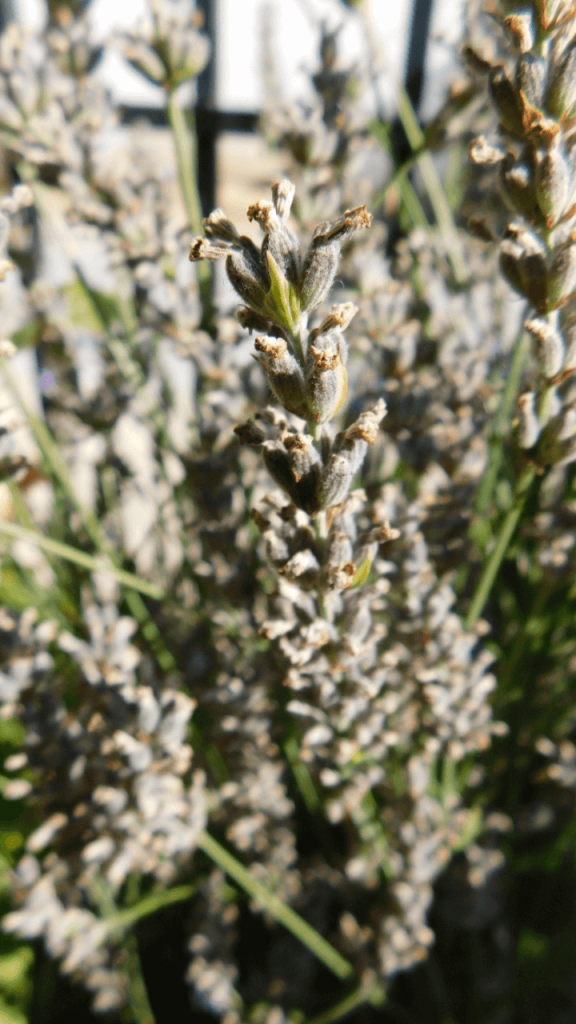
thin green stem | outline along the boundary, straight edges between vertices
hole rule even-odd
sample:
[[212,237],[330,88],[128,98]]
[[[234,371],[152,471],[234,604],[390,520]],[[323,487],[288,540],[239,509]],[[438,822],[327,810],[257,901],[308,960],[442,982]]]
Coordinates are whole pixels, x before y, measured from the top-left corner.
[[521,477],[516,490],[516,502],[505,518],[495,546],[485,566],[476,590],[473,596],[465,623],[466,628],[470,628],[475,625],[481,614],[508,548],[521,516],[528,493],[537,473],[537,467],[529,466],[524,472]]
[[[203,217],[197,181],[196,140],[194,128],[194,115],[192,110],[184,112],[177,99],[177,90],[168,90],[167,95],[167,115],[173,138],[181,192],[191,232],[196,236],[203,234]],[[199,261],[196,265],[198,284],[204,312],[204,320],[205,326],[213,315],[212,291],[212,276],[210,266],[206,261]]]
[[503,445],[503,437],[507,430],[515,400],[518,391],[520,378],[529,349],[524,328],[522,327],[516,339],[506,383],[494,421],[492,433],[490,462],[478,488],[475,505],[477,512],[485,512],[490,502],[504,456]]
[[93,571],[106,571],[112,575],[123,585],[139,591],[156,600],[161,600],[165,595],[164,591],[155,585],[144,580],[136,575],[123,570],[114,565],[107,559],[101,556],[94,556],[64,543],[45,536],[37,531],[8,521],[0,520],[0,532],[4,534],[15,538],[29,540],[38,546],[41,550]]
[[398,96],[398,114],[412,150],[422,150],[418,158],[417,162],[441,235],[444,240],[457,283],[463,283],[470,278],[464,253],[448,200],[439,178],[430,152],[424,149],[426,141],[406,90],[401,85]]
[[134,934],[130,934],[124,939],[127,962],[127,969],[129,982],[128,991],[128,1006],[131,1012],[133,1020],[138,1024],[155,1024],[155,1017],[150,1004],[141,965],[137,939]]
[[198,841],[199,847],[252,897],[258,901],[278,922],[282,924],[339,978],[345,979],[353,973],[353,966],[313,928],[279,898],[258,881],[254,877],[242,864],[212,837],[203,830]]
[[[31,412],[23,401],[12,377],[5,364],[5,360],[0,358],[0,372],[10,387],[33,433],[39,447],[55,478],[59,483],[65,496],[77,513],[87,533],[98,552],[108,560],[112,566],[119,568],[119,558],[91,509],[80,502],[69,480],[67,468],[48,429],[42,420]],[[142,599],[131,584],[125,596],[126,601],[144,636],[153,651],[162,670],[170,671],[176,668],[176,661],[165,645],[160,631],[152,619]]]
[[382,1006],[386,1001],[386,993],[384,989],[377,981],[371,980],[370,982],[361,984],[352,992],[337,1003],[333,1007],[311,1020],[308,1024],[331,1024],[347,1015],[361,1005],[368,1003],[374,1006]]
[[300,793],[308,810],[312,814],[319,813],[322,809],[322,805],[311,776],[306,766],[300,758],[298,743],[292,736],[284,742],[284,750]]
[[187,901],[196,893],[195,885],[188,884],[148,895],[133,906],[116,912],[107,918],[105,922],[108,933],[127,930],[140,920],[176,903]]

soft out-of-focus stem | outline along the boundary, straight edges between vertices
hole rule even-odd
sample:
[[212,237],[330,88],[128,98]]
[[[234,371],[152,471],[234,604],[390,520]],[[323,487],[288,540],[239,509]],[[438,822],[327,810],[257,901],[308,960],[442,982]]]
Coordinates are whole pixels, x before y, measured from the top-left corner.
[[[77,513],[84,528],[97,551],[119,569],[119,559],[117,553],[105,534],[94,513],[79,500],[70,482],[67,468],[47,427],[42,420],[31,412],[24,402],[3,360],[0,360],[0,370],[16,399],[33,433],[38,446],[68,501]],[[160,631],[151,617],[140,595],[134,589],[128,588],[125,594],[125,599],[144,636],[155,655],[160,667],[167,671],[173,670],[176,666],[175,659],[165,646]]]
[[528,493],[537,473],[537,468],[533,466],[528,466],[520,478],[516,491],[515,505],[508,513],[504,520],[495,546],[485,566],[474,595],[465,622],[466,629],[475,625],[481,614],[508,548],[521,516]]
[[[436,170],[431,154],[427,151],[423,151],[417,161],[428,196],[450,259],[456,280],[461,284],[467,280],[469,275],[463,250],[453,218],[451,209]],[[419,124],[406,90],[401,85],[398,95],[398,114],[412,150],[422,149],[425,144],[425,138]]]
[[260,883],[242,864],[204,830],[199,837],[198,846],[252,897],[260,903],[276,920],[282,924],[340,979],[348,978],[353,972],[353,966],[311,926],[277,896]]
[[153,584],[117,567],[107,560],[106,561],[64,543],[45,536],[37,531],[8,521],[0,520],[0,532],[8,536],[21,539],[30,540],[46,553],[51,554],[94,571],[99,571],[103,570],[109,572],[123,585],[139,591],[157,600],[162,599],[165,595],[162,589]]
[[341,1019],[358,1007],[367,1003],[373,1006],[382,1006],[386,1001],[386,993],[383,987],[375,979],[371,978],[363,982],[352,992],[326,1011],[313,1019],[309,1024],[330,1024]]
[[[191,232],[197,236],[202,234],[203,228],[202,210],[197,182],[196,155],[196,143],[194,129],[194,119],[192,111],[184,112],[177,99],[177,90],[168,90],[167,95],[167,114],[173,138],[181,191]],[[196,264],[196,271],[204,315],[204,325],[212,317],[211,275],[210,264],[206,261],[201,261]]]
[[[203,228],[203,222],[201,204],[197,184],[197,177],[195,165],[196,155],[196,147],[193,132],[184,112],[176,97],[176,90],[168,91],[167,104],[167,114],[173,137],[181,189],[190,229],[195,235],[201,235]],[[198,277],[209,277],[209,265],[202,262],[198,269]],[[189,111],[188,118],[192,119],[193,115]]]
[[518,391],[520,378],[528,351],[524,327],[522,328],[515,343],[507,379],[498,410],[494,422],[492,434],[490,462],[478,488],[476,499],[476,510],[480,513],[484,512],[489,505],[503,459],[503,440],[509,421]]
[[188,900],[196,893],[196,887],[190,884],[180,886],[154,893],[144,897],[133,906],[118,911],[106,919],[106,926],[109,933],[126,930],[145,917],[149,916],[170,905]]
[[155,1024],[155,1018],[149,1000],[141,966],[140,958],[136,936],[131,934],[125,937],[125,947],[129,982],[128,1005],[131,1020],[136,1024]]

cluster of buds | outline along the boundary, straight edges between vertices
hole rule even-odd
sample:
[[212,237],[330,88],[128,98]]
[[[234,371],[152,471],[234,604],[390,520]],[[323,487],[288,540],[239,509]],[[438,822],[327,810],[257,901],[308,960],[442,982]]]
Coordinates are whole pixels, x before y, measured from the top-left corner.
[[500,267],[513,288],[527,299],[536,314],[526,321],[526,327],[535,339],[535,352],[541,379],[534,388],[521,396],[519,404],[519,443],[540,465],[571,461],[576,457],[574,402],[572,375],[576,369],[576,175],[574,171],[576,96],[576,8],[566,0],[534,0],[530,3],[507,3],[500,19],[514,55],[515,68],[512,74],[501,64],[493,64],[476,56],[475,63],[488,74],[490,94],[499,114],[499,138],[491,140],[481,137],[471,144],[470,155],[475,164],[498,164],[502,194],[515,217],[509,221],[501,246]]
[[240,441],[261,448],[270,474],[297,507],[312,516],[343,503],[370,444],[374,444],[386,407],[382,399],[347,429],[332,439],[326,429],[318,429],[341,409],[347,397],[347,348],[343,333],[358,309],[352,303],[336,304],[315,328],[308,330],[308,315],[326,299],[337,271],[342,244],[357,229],[370,226],[371,217],[364,206],[347,211],[337,221],[320,223],[314,232],[306,255],[302,258],[298,238],[288,222],[295,187],[285,179],[272,187],[273,202],[260,201],[249,207],[247,215],[261,226],[264,236],[260,249],[248,236],[240,235],[221,210],[216,210],[204,221],[206,237],[194,240],[189,259],[225,260],[230,282],[246,304],[237,311],[243,327],[261,332],[255,339],[255,358],[263,367],[271,392],[286,410],[307,423],[306,432],[292,425],[283,416],[261,415],[262,424],[250,421],[235,428]]
[[199,74],[206,65],[209,55],[209,40],[199,30],[202,25],[202,15],[189,0],[170,0],[151,0],[152,21],[144,23],[135,33],[124,33],[121,37],[123,53],[132,66],[154,84],[173,89]]

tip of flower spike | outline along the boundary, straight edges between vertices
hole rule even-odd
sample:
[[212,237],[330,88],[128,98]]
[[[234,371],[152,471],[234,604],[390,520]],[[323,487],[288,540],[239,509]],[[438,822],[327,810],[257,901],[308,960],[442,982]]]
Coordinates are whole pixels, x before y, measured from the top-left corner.
[[264,229],[270,220],[274,210],[273,202],[260,200],[249,206],[247,212],[247,216],[250,221],[256,220],[261,226]]
[[272,193],[274,205],[277,213],[280,218],[285,221],[289,215],[295,193],[295,185],[287,179],[284,179],[272,185]]
[[369,227],[373,218],[372,214],[368,212],[365,204],[351,210],[345,211],[344,216],[350,228],[357,229],[365,227]]
[[216,261],[228,255],[229,249],[211,244],[207,239],[201,237],[197,237],[191,244],[189,255],[189,260],[194,262],[204,259],[212,261]]

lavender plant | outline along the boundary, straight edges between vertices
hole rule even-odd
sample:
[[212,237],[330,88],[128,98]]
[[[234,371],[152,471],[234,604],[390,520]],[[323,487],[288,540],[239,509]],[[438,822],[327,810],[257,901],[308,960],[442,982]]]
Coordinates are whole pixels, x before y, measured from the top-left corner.
[[[41,40],[10,25],[0,44],[0,127],[10,174],[24,182],[2,203],[11,220],[9,289],[3,289],[3,467],[10,519],[0,520],[3,553],[0,694],[7,734],[2,797],[23,812],[18,846],[5,847],[14,902],[3,923],[18,943],[42,941],[49,957],[92,994],[96,1011],[127,1020],[164,1020],[165,995],[156,996],[147,949],[172,951],[162,983],[179,991],[184,973],[192,1006],[227,1022],[278,1023],[320,1013],[326,1021],[381,1005],[397,974],[424,963],[451,928],[470,928],[471,907],[495,906],[492,918],[509,927],[500,893],[506,834],[517,818],[501,791],[511,779],[501,760],[527,728],[510,697],[510,681],[537,636],[550,650],[535,692],[557,694],[557,711],[529,721],[537,767],[551,761],[544,785],[572,786],[571,704],[558,679],[570,639],[569,606],[544,629],[536,605],[524,621],[497,622],[492,606],[509,594],[482,522],[521,524],[517,569],[532,593],[541,569],[548,595],[561,606],[572,564],[569,447],[558,433],[552,447],[555,469],[541,481],[549,450],[543,441],[570,386],[566,362],[538,384],[550,416],[526,457],[493,426],[506,421],[520,371],[518,307],[484,246],[461,235],[428,165],[422,204],[403,170],[401,200],[419,227],[393,247],[379,200],[373,224],[358,183],[379,152],[337,53],[337,32],[321,36],[317,113],[308,119],[292,109],[275,115],[288,173],[247,214],[263,231],[260,247],[236,230],[220,209],[201,222],[194,172],[192,126],[181,87],[202,68],[208,49],[192,5],[156,2],[149,23],[117,40],[135,68],[163,89],[170,133],[125,126],[96,78],[98,55],[87,19],[57,12]],[[221,260],[242,304],[236,320],[214,307],[208,263]],[[537,304],[529,331],[564,330],[569,299],[556,311]],[[563,220],[547,228],[542,208],[530,227],[563,247]],[[498,475],[508,465],[521,482],[511,508]],[[563,822],[560,799],[535,796],[530,814],[544,804]],[[495,646],[519,626],[510,661]],[[492,641],[479,614],[491,593]],[[413,134],[416,163],[426,156],[426,138]],[[569,147],[569,121],[549,111]],[[549,150],[529,149],[534,168]],[[517,785],[534,767],[518,763]],[[381,188],[383,156],[372,187]]]

